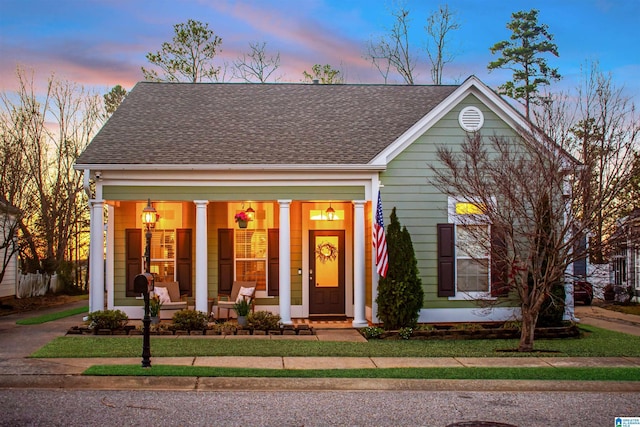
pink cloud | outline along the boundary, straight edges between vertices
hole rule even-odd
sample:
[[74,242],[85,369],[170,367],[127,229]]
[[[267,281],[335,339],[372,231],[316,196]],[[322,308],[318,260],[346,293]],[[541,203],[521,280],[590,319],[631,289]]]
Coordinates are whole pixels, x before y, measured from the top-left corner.
[[319,20],[301,16],[293,10],[280,10],[272,8],[267,9],[249,4],[215,2],[209,5],[218,13],[228,16],[247,25],[255,31],[257,39],[249,39],[244,41],[244,47],[240,47],[240,51],[248,49],[248,41],[268,41],[267,48],[277,46],[281,54],[283,69],[287,75],[295,76],[289,81],[297,81],[301,79],[303,70],[309,70],[312,65],[318,63],[324,64],[328,63],[337,68],[344,68],[356,70],[358,74],[365,75],[369,74],[370,65],[363,57],[363,46],[362,41],[354,40],[330,27],[319,23]]

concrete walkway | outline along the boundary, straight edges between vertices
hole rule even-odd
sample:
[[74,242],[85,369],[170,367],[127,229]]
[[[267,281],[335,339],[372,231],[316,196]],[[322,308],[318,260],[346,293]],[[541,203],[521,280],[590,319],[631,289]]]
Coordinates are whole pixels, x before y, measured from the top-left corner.
[[581,323],[585,324],[638,336],[640,336],[640,316],[625,314],[593,305],[591,306],[576,306],[575,311],[575,315],[579,318]]
[[[68,305],[30,313],[0,317],[0,388],[59,388],[114,389],[138,388],[184,390],[240,390],[245,383],[248,390],[256,390],[256,378],[177,378],[155,377],[83,377],[82,372],[92,365],[141,364],[141,358],[81,358],[37,359],[27,357],[54,338],[64,335],[69,328],[82,323],[82,314],[39,325],[24,326],[16,325],[16,320],[85,305],[86,301]],[[571,357],[496,357],[480,358],[458,357],[265,357],[151,357],[152,366],[169,365],[215,367],[245,367],[275,369],[320,369],[466,367],[640,367],[640,357],[613,357],[609,358]],[[572,382],[544,381],[476,381],[404,380],[307,379],[259,379],[260,389],[269,390],[323,389],[397,389],[452,389],[471,386],[481,389],[504,390],[523,388],[529,390],[570,390],[578,386]],[[614,312],[597,307],[577,307],[576,314],[583,323],[640,336],[640,316],[632,316]],[[355,329],[316,329],[316,336],[153,336],[152,340],[159,339],[249,339],[343,341],[366,341]],[[623,391],[640,391],[640,383],[615,383],[615,389]],[[588,389],[593,385],[579,382],[579,389]]]

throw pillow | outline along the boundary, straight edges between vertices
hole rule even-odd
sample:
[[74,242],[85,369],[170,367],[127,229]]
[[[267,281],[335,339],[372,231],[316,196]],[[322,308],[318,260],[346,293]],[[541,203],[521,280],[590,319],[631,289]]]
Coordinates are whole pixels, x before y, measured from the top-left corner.
[[157,296],[158,296],[161,303],[170,303],[171,301],[168,291],[166,287],[154,287],[154,291]]
[[242,287],[241,287],[239,291],[238,296],[235,302],[239,302],[244,299],[250,299],[252,296],[254,292],[255,288],[253,287],[248,288]]

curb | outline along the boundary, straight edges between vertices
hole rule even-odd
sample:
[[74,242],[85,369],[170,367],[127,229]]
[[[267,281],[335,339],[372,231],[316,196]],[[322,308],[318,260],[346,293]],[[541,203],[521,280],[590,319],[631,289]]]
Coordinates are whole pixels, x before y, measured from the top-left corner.
[[399,379],[361,379],[259,378],[211,377],[92,377],[77,375],[0,375],[0,389],[62,389],[85,390],[134,390],[175,391],[217,391],[221,392],[294,391],[488,391],[572,392],[578,390],[585,392],[640,392],[640,382],[586,381],[547,381],[499,380],[421,380]]

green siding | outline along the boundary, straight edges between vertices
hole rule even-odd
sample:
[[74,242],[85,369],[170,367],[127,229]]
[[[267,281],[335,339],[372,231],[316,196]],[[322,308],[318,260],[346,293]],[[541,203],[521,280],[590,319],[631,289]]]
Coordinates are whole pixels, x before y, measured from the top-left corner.
[[304,186],[262,187],[250,186],[244,187],[218,186],[116,186],[104,185],[103,190],[103,198],[109,200],[130,201],[147,199],[169,201],[200,200],[219,201],[234,201],[243,200],[266,201],[281,199],[306,200],[358,200],[365,199],[365,190],[363,186]]
[[440,145],[455,149],[460,147],[466,138],[466,132],[459,126],[458,119],[459,111],[468,106],[475,106],[483,112],[485,120],[481,132],[485,135],[503,135],[509,137],[517,135],[512,129],[475,97],[470,95],[447,114],[435,125],[408,147],[389,164],[387,170],[381,174],[381,180],[385,187],[381,189],[386,222],[394,206],[401,225],[406,226],[411,235],[425,294],[424,308],[470,308],[477,307],[477,303],[470,301],[449,300],[445,298],[437,297],[437,247],[436,224],[448,222],[447,196],[439,191],[431,182],[433,175],[429,165],[437,166],[437,150]]

